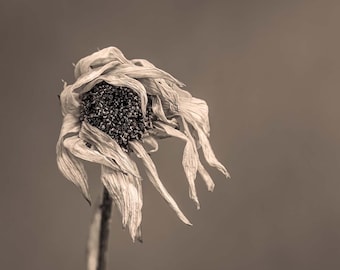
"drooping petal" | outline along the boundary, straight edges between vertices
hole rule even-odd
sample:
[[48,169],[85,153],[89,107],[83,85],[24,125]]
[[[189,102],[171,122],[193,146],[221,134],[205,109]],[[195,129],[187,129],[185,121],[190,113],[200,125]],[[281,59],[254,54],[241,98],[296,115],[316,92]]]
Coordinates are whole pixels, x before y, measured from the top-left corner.
[[164,132],[171,136],[179,138],[185,141],[186,143],[183,154],[182,164],[189,184],[189,196],[196,204],[198,210],[200,206],[195,185],[196,174],[197,174],[199,158],[194,142],[191,141],[190,138],[180,131],[172,127],[160,122],[155,123],[155,127],[160,127]]
[[200,145],[202,146],[203,153],[205,158],[209,165],[216,168],[222,173],[227,177],[225,178],[230,178],[230,175],[227,170],[217,159],[212,149],[209,141],[205,133],[202,129],[197,126],[194,126],[195,130],[196,129],[198,136]]
[[197,98],[191,97],[193,98],[180,97],[179,102],[179,112],[182,117],[187,122],[192,126],[197,134],[198,138],[198,144],[202,146],[203,153],[209,165],[216,168],[221,172],[228,178],[230,178],[229,174],[225,167],[217,160],[209,142],[208,138],[210,134],[210,128],[208,116],[208,107],[205,101]]
[[172,89],[164,79],[153,79],[146,78],[142,79],[138,80],[143,84],[147,91],[149,95],[157,96],[162,101],[163,109],[171,108],[172,112],[176,112],[177,113],[178,98],[178,94]]
[[65,148],[61,148],[57,153],[57,162],[59,170],[60,170],[65,177],[66,178],[78,187],[81,191],[86,200],[91,204],[91,200],[90,195],[88,190],[87,175],[84,168],[83,164],[76,158],[72,155]]
[[125,174],[119,172],[111,169],[105,166],[102,166],[102,172],[101,179],[104,185],[107,189],[114,202],[118,208],[122,216],[122,224],[125,229],[128,221],[129,211],[129,195],[127,191],[127,184],[125,178]]
[[110,195],[122,216],[122,223],[124,228],[126,227],[127,221],[127,213],[125,210],[125,201],[124,196],[126,196],[125,192],[124,180],[123,176],[125,175],[123,174],[118,174],[118,172],[110,168],[105,166],[101,166],[101,179],[103,184],[108,191]]
[[205,135],[209,137],[210,132],[210,128],[208,114],[209,110],[207,105],[205,101],[204,100],[192,97],[191,98],[181,97],[179,99],[178,109],[179,107],[179,113],[184,117],[186,121],[194,126],[195,125],[199,126],[203,131],[204,131]]
[[101,178],[104,185],[107,189],[114,202],[118,208],[122,216],[122,221],[123,227],[128,226],[130,234],[133,240],[137,239],[141,239],[140,230],[139,228],[141,223],[142,217],[142,195],[140,179],[135,178],[131,175],[126,175],[121,172],[113,170],[105,166],[102,166],[102,174]]
[[135,177],[140,178],[139,172],[135,168],[131,159],[126,152],[124,152],[117,142],[108,135],[97,128],[90,125],[87,121],[83,121],[81,129],[79,135],[80,138],[94,145],[98,151],[108,158],[109,158],[115,161],[119,167],[121,171],[125,173],[134,175]]
[[[199,156],[198,152],[195,153],[197,153],[198,169],[198,171],[201,176],[205,182],[209,191],[213,191],[215,185],[212,179],[209,174],[204,167],[201,162]],[[182,121],[185,132],[185,133],[188,137],[193,145],[196,146],[195,140],[192,135],[191,132],[190,128],[186,120],[182,117]],[[195,146],[196,152],[197,150],[197,148]]]
[[58,167],[64,177],[76,185],[81,191],[86,200],[90,203],[91,202],[90,195],[88,190],[87,175],[85,171],[84,167],[80,160],[71,154],[64,146],[64,140],[65,136],[69,136],[79,131],[79,120],[71,114],[67,114],[64,118],[59,138],[56,146],[57,162]]
[[64,141],[64,145],[66,149],[76,157],[80,159],[88,161],[94,163],[107,166],[115,170],[120,170],[120,168],[117,164],[116,162],[102,154],[96,150],[92,148],[87,147],[83,139],[75,136],[74,137],[70,137],[65,139]]
[[165,114],[162,103],[159,97],[160,96],[152,96],[152,110],[155,115],[161,120],[166,123],[172,126],[177,126],[177,122],[175,118],[171,119],[168,119]]
[[152,160],[148,154],[139,142],[135,141],[131,141],[130,143],[129,141],[130,146],[135,154],[141,159],[145,167],[147,176],[157,190],[169,205],[175,212],[181,221],[182,220],[185,224],[189,225],[192,225],[188,219],[187,219],[179,208],[177,204],[165,188],[161,181],[160,180],[155,166]]
[[73,90],[73,85],[67,85],[66,81],[65,83],[64,81],[64,86],[63,90],[59,96],[61,105],[62,114],[65,118],[66,113],[67,114],[77,115],[78,113],[78,109],[80,104],[78,98],[77,100],[77,95],[74,94],[72,90]]
[[212,192],[214,189],[215,185],[211,177],[204,167],[200,161],[198,161],[198,171],[201,176],[205,182],[208,190]]
[[62,142],[65,136],[72,134],[76,134],[79,132],[80,128],[80,123],[79,118],[75,116],[72,114],[66,114],[63,119],[62,125],[59,137],[58,142]]
[[138,239],[141,243],[142,241],[141,229],[140,227],[142,220],[142,207],[143,201],[142,192],[141,179],[136,178],[131,175],[127,175],[126,177],[129,183],[128,188],[131,202],[130,203],[131,214],[129,216],[129,221],[128,225],[130,234],[133,240]]

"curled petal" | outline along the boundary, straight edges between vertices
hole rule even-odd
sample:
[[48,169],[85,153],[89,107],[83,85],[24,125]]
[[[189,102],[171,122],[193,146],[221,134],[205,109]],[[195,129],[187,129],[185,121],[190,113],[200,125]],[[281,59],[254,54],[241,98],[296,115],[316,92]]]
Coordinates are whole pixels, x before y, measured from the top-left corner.
[[87,175],[84,168],[83,164],[66,149],[60,144],[58,144],[57,149],[57,160],[58,168],[66,178],[78,187],[81,191],[85,199],[90,203],[91,203],[90,195],[88,190]]
[[158,147],[159,148],[157,140],[151,135],[146,135],[148,136],[144,136],[142,140],[143,142],[143,144],[145,144],[149,146],[150,146],[150,149],[146,152],[151,153],[158,151]]
[[[152,63],[147,60],[143,59],[132,59],[131,62],[135,64],[137,66],[139,66],[151,68],[155,68],[155,67]],[[180,87],[184,87],[185,85],[184,83],[180,82],[175,84],[177,88]],[[169,75],[171,76],[170,73]],[[171,79],[170,82],[172,81]]]
[[130,175],[126,175],[118,171],[113,170],[105,166],[102,166],[102,174],[101,178],[104,185],[107,189],[114,202],[118,208],[122,216],[122,223],[124,227],[128,226],[130,234],[133,240],[137,239],[141,239],[140,231],[140,226],[142,218],[142,212],[141,214],[142,204],[142,195],[140,179],[137,179]]
[[124,177],[123,179],[124,174],[119,174],[114,170],[110,169],[109,167],[103,166],[101,168],[101,178],[102,182],[109,193],[122,216],[122,221],[123,227],[125,227],[127,223],[127,212],[125,212],[125,203],[124,203],[126,194],[123,192],[125,191],[124,184]]
[[110,47],[103,49],[79,60],[75,67],[75,77],[76,79],[80,77],[81,75],[89,72],[94,68],[105,65],[110,62],[123,63],[127,63],[128,61],[123,54],[118,48],[114,47]]
[[69,150],[72,155],[76,156],[76,157],[84,160],[102,165],[104,165],[116,170],[120,170],[120,167],[112,160],[103,155],[99,152],[94,149],[90,148],[86,146],[84,141],[81,139],[77,137],[69,137],[64,140],[64,144],[65,148]]
[[72,134],[78,133],[80,128],[79,121],[76,117],[71,114],[67,114],[64,118],[59,138],[56,146],[57,162],[58,167],[61,172],[66,178],[77,186],[81,191],[86,200],[90,203],[91,202],[90,195],[88,190],[87,175],[83,165],[78,158],[74,157],[68,150],[64,148],[64,138]]
[[159,97],[160,96],[152,96],[152,110],[155,115],[162,121],[172,126],[177,126],[177,122],[174,118],[170,120],[166,117],[165,112],[164,112],[162,103]]
[[164,80],[158,79],[160,80],[155,80],[156,84],[157,87],[159,91],[159,95],[157,96],[160,96],[162,101],[163,107],[170,110],[171,113],[178,113],[178,106],[179,102],[178,100],[179,98],[177,93],[173,90],[171,86],[169,86],[167,82]]
[[138,66],[151,67],[151,68],[155,67],[152,63],[145,59],[132,59],[131,62]]
[[191,98],[193,96],[187,91],[182,89],[176,85],[173,85],[173,89],[177,92],[177,94],[181,97]]
[[161,99],[163,107],[167,106],[167,107],[172,109],[172,112],[176,112],[177,114],[178,108],[177,109],[178,101],[178,96],[176,92],[172,90],[172,88],[167,84],[165,80],[161,79],[139,79],[140,82],[144,85],[147,90],[148,94],[159,97]]
[[194,126],[195,125],[196,125],[202,128],[205,134],[209,137],[210,132],[210,128],[208,116],[208,107],[205,101],[204,100],[192,97],[193,98],[180,97],[179,100],[179,110],[180,114],[184,117],[186,121]]
[[154,186],[164,199],[175,212],[179,218],[183,222],[188,225],[192,225],[188,219],[187,219],[179,208],[177,204],[171,196],[167,191],[164,186],[160,180],[155,166],[152,160],[140,143],[136,141],[131,141],[129,144],[132,149],[137,156],[141,159],[145,167],[147,176]]
[[[145,85],[148,92],[148,93],[152,95],[156,95],[157,97],[161,97],[167,101],[168,102],[172,102],[170,103],[176,104],[178,99],[177,94],[173,89],[174,86],[178,86],[176,87],[179,88],[179,86],[184,86],[184,84],[182,83],[177,83],[172,80],[168,81],[167,82],[166,77],[152,78],[146,77],[147,78],[139,78],[139,80]],[[156,68],[153,64],[148,61],[144,59],[135,59],[131,60],[135,65],[144,67],[152,69],[152,68]]]
[[80,104],[78,99],[78,95],[74,93],[73,92],[73,85],[67,85],[65,81],[64,86],[64,88],[60,95],[61,108],[63,116],[65,117],[66,114],[70,114],[75,115],[79,114],[79,109],[78,109]]
[[128,188],[131,202],[130,203],[131,214],[128,216],[130,217],[128,225],[130,234],[133,240],[136,239],[142,242],[141,228],[142,216],[142,209],[143,201],[142,190],[141,179],[136,178],[131,175],[126,175],[127,179],[129,183]]
[[201,163],[202,162],[198,161],[198,171],[201,176],[205,182],[208,190],[212,192],[214,189],[215,185],[211,177],[204,167]]
[[75,134],[79,132],[80,128],[80,123],[79,118],[71,114],[66,114],[63,119],[63,121],[60,134],[58,141],[58,143],[62,142],[65,136],[71,134]]
[[134,175],[135,177],[140,178],[139,172],[134,166],[132,161],[126,152],[124,152],[117,142],[108,135],[97,128],[90,125],[87,121],[83,121],[81,129],[79,135],[79,137],[93,145],[98,149],[98,151],[108,158],[109,158],[115,161],[119,167],[121,171],[125,173]]
[[62,111],[64,117],[67,113],[71,113],[75,115],[79,115],[79,93],[77,93],[77,90],[83,86],[96,78],[105,72],[106,72],[116,65],[116,63],[112,62],[110,62],[105,65],[92,71],[92,72],[84,74],[80,77],[77,80],[74,84],[70,85],[66,85],[66,83],[64,84],[64,88],[60,95],[60,99]]
[[158,96],[160,95],[159,89],[155,80],[144,78],[140,79],[138,79],[144,86],[147,91],[148,94]]
[[179,86],[185,85],[168,73],[162,70],[155,67],[144,67],[128,64],[123,64],[116,67],[115,72],[117,74],[124,74],[132,78],[139,79],[145,78],[152,79],[165,79],[172,83],[176,84]]
[[209,141],[206,135],[203,131],[203,130],[196,126],[195,128],[197,132],[199,140],[200,145],[201,144],[204,156],[209,165],[216,168],[222,173],[227,177],[225,178],[230,178],[230,175],[227,170],[217,159],[212,149]]
[[156,126],[160,127],[164,132],[171,136],[179,138],[185,141],[186,143],[183,154],[182,164],[189,184],[189,196],[196,204],[198,210],[200,206],[195,185],[195,181],[198,168],[198,164],[199,160],[197,151],[194,143],[184,134],[180,131],[174,128],[163,123],[157,122]]
[[97,78],[101,75],[113,69],[116,65],[116,63],[114,62],[110,62],[102,66],[95,69],[90,72],[84,74],[80,77],[78,78],[76,82],[72,85],[73,91],[78,90],[79,92],[78,88],[82,87],[93,80]]

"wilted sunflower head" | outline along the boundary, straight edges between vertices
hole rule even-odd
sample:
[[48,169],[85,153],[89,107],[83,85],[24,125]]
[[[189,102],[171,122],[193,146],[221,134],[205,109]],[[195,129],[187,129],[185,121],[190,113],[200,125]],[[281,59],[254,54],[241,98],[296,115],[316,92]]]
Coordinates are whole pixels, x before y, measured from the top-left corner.
[[157,151],[158,147],[157,139],[169,137],[176,137],[186,142],[184,150],[182,163],[189,185],[189,197],[199,206],[195,185],[196,175],[198,171],[211,192],[215,185],[199,159],[198,149],[202,148],[205,159],[210,166],[215,167],[229,178],[228,170],[216,159],[208,140],[210,130],[208,116],[208,107],[205,101],[194,97],[186,91],[181,89],[184,85],[169,74],[157,68],[148,61],[140,59],[127,60],[120,50],[114,47],[108,47],[82,59],[75,66],[75,75],[76,81],[70,85],[65,84],[60,96],[63,121],[59,138],[56,146],[58,167],[65,177],[79,187],[86,200],[91,201],[88,189],[87,177],[82,160],[90,161],[101,165],[101,179],[121,214],[123,226],[128,226],[132,239],[141,238],[141,221],[142,195],[141,178],[135,162],[131,158],[132,152],[142,161],[149,179],[161,195],[184,223],[191,224],[181,211],[160,180],[155,166],[148,153]]

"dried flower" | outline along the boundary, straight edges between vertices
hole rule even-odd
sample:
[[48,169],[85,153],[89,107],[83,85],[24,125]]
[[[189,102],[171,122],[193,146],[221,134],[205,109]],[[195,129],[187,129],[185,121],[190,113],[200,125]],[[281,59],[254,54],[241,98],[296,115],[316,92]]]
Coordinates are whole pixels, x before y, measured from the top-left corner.
[[64,84],[64,88],[60,96],[63,119],[62,126],[56,149],[58,167],[65,177],[79,187],[85,198],[90,201],[87,179],[82,160],[98,163],[101,167],[101,179],[121,214],[123,226],[127,226],[133,240],[141,238],[140,228],[142,217],[142,197],[141,178],[135,163],[129,154],[133,153],[143,161],[148,178],[178,216],[184,223],[191,225],[161,182],[154,164],[148,153],[157,151],[158,147],[157,139],[169,137],[176,137],[185,141],[185,145],[182,163],[189,185],[189,195],[199,209],[199,203],[195,187],[195,180],[197,172],[201,175],[210,191],[214,189],[214,183],[200,161],[198,151],[201,146],[207,163],[222,172],[225,176],[229,177],[227,170],[216,158],[208,140],[210,130],[208,116],[208,107],[205,101],[194,97],[186,91],[181,89],[184,85],[169,74],[157,68],[148,61],[139,59],[127,60],[121,51],[114,47],[108,47],[80,60],[75,66],[75,83],[70,85]]

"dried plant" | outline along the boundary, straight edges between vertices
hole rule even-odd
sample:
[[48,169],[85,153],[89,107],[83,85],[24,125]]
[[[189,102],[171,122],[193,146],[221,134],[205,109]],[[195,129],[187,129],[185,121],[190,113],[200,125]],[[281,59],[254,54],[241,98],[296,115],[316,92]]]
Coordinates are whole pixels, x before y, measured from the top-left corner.
[[[69,85],[65,84],[60,97],[63,120],[62,126],[56,149],[58,166],[63,175],[80,189],[87,201],[91,201],[88,188],[87,177],[82,160],[93,162],[101,165],[101,180],[105,188],[106,196],[106,203],[112,199],[121,214],[123,227],[128,227],[132,240],[141,239],[142,206],[143,202],[142,195],[141,177],[135,163],[131,157],[132,153],[141,159],[148,177],[154,186],[180,219],[186,224],[191,225],[176,203],[160,181],[155,165],[150,157],[149,153],[157,151],[158,147],[157,139],[175,137],[185,141],[185,145],[182,162],[189,185],[189,195],[199,210],[199,203],[195,186],[195,181],[197,172],[201,175],[210,191],[214,189],[214,183],[208,173],[200,162],[198,149],[201,148],[207,163],[229,177],[227,170],[216,158],[208,140],[210,130],[208,116],[208,107],[205,101],[194,97],[188,92],[180,88],[185,85],[169,74],[157,68],[146,60],[138,59],[127,60],[120,50],[114,47],[109,47],[94,53],[80,60],[75,66],[75,82]],[[102,230],[108,224],[99,226],[98,219],[94,230]],[[102,216],[108,209],[102,206]],[[95,243],[108,240],[96,239]]]

